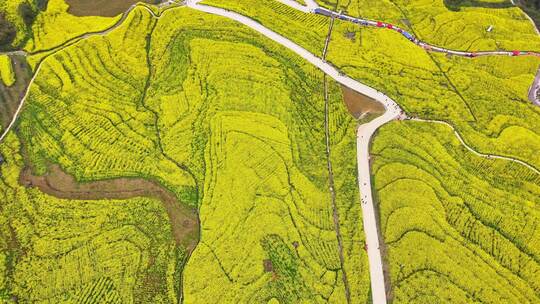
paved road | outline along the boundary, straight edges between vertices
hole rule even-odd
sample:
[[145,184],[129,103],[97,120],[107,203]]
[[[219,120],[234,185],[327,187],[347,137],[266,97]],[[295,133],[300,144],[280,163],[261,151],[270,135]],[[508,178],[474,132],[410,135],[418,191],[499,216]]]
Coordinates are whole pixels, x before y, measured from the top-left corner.
[[368,255],[373,303],[381,304],[387,302],[381,255],[379,248],[379,241],[375,209],[373,203],[371,189],[369,161],[369,144],[372,135],[380,126],[400,116],[401,110],[397,104],[391,98],[372,88],[342,74],[335,68],[290,40],[265,27],[259,23],[247,17],[234,12],[219,8],[198,4],[199,0],[188,0],[185,5],[197,10],[225,17],[239,22],[253,29],[274,41],[286,47],[320,69],[338,82],[356,91],[379,101],[385,106],[386,112],[381,116],[366,124],[359,126],[357,133],[358,178],[362,200],[363,221]]
[[363,26],[368,26],[388,29],[399,33],[407,39],[427,51],[443,53],[456,56],[467,57],[494,56],[533,56],[540,57],[540,53],[531,51],[512,50],[510,51],[480,51],[476,52],[458,51],[444,48],[421,41],[412,34],[401,28],[395,25],[385,22],[353,17],[320,7],[312,1],[306,6],[300,4],[292,0],[278,0],[281,2],[303,12],[307,12],[336,18]]

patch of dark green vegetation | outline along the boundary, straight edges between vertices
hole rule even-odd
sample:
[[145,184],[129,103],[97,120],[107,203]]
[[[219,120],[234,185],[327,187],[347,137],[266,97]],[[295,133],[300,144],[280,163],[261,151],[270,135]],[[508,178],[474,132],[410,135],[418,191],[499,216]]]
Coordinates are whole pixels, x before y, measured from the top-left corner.
[[263,294],[261,301],[262,302],[275,298],[281,303],[297,303],[302,299],[310,298],[306,293],[306,287],[302,284],[302,280],[298,270],[300,261],[294,249],[284,242],[280,236],[271,234],[267,236],[261,241],[261,245],[268,255],[268,259],[264,261],[265,271],[272,272],[273,278],[269,283],[271,286],[269,294]]
[[[41,12],[46,10],[48,4],[48,0],[27,0],[20,3],[17,7],[17,12],[12,12],[0,11],[0,51],[9,51],[19,49],[23,46],[31,36],[31,27],[37,16]],[[9,21],[8,15],[13,15],[23,20],[24,27],[18,28],[15,26],[13,20]],[[25,36],[14,45],[14,41],[18,34]],[[18,33],[22,31],[22,34]]]
[[529,15],[534,22],[537,28],[540,24],[540,0],[517,0],[517,5],[528,15]]
[[4,50],[9,46],[11,45],[16,36],[16,29],[14,25],[8,20],[7,19],[4,12],[0,12],[0,50]]

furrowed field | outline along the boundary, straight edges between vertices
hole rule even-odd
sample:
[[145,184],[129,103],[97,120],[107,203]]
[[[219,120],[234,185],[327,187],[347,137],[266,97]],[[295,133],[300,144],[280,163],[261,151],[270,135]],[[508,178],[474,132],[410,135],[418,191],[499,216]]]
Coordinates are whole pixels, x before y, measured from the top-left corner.
[[[121,26],[105,36],[88,38],[56,52],[44,60],[17,125],[17,136],[11,133],[2,155],[13,155],[2,165],[6,205],[33,212],[14,212],[7,220],[4,242],[10,256],[4,264],[7,273],[3,293],[5,299],[15,295],[32,302],[86,299],[90,302],[148,303],[175,302],[181,297],[186,303],[212,301],[265,303],[276,298],[280,303],[315,302],[345,302],[347,289],[352,301],[368,301],[369,284],[355,173],[355,120],[346,112],[339,85],[329,81],[329,126],[337,210],[343,248],[339,249],[329,186],[324,126],[325,114],[322,73],[290,52],[248,29],[228,20],[182,8],[167,10],[160,19],[153,18],[146,9],[139,7],[132,12]],[[172,241],[179,223],[156,199],[145,197],[106,200],[60,199],[46,195],[35,188],[24,190],[17,182],[24,161],[38,175],[51,176],[55,164],[79,182],[112,181],[121,178],[140,178],[157,183],[174,194],[179,203],[200,210],[200,239],[196,249]],[[74,262],[82,269],[100,265],[84,276],[73,269]],[[18,255],[9,240],[24,238],[17,246],[27,253]],[[30,278],[38,265],[46,265],[40,277]],[[36,216],[48,227],[44,234],[36,222]]]
[[[189,160],[197,176],[204,173],[204,187],[200,210],[201,226],[201,241],[189,261],[184,275],[185,302],[207,302],[218,297],[222,302],[242,303],[246,302],[265,303],[274,297],[281,303],[345,301],[343,268],[351,278],[347,283],[353,298],[365,302],[368,290],[367,262],[361,246],[363,235],[358,222],[360,218],[355,180],[349,178],[354,172],[354,122],[345,111],[338,86],[332,84],[332,130],[336,133],[331,145],[343,154],[333,159],[334,165],[342,168],[336,174],[336,186],[339,197],[336,203],[341,212],[349,211],[340,220],[343,232],[345,263],[341,268],[333,219],[325,157],[323,80],[321,73],[292,54],[246,29],[224,19],[198,14],[190,18],[187,10],[178,10],[164,15],[154,31],[151,58],[158,58],[148,94],[159,115],[165,149],[172,154]],[[186,62],[189,57],[189,65],[174,64],[169,62]],[[158,44],[158,41],[173,41],[168,44]],[[174,99],[182,101],[180,108]]]
[[395,122],[381,128],[372,146],[374,185],[378,194],[381,229],[386,243],[393,291],[394,303],[535,303],[539,301],[540,245],[540,230],[537,225],[540,215],[540,176],[524,166],[510,161],[489,159],[476,156],[463,147],[449,127],[439,124],[420,122]]

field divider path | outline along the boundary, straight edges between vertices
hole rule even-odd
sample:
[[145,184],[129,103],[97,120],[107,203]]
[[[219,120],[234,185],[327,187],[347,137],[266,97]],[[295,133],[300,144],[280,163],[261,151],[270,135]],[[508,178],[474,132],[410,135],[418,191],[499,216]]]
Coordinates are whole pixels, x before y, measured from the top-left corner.
[[461,136],[451,124],[447,122],[443,121],[435,120],[431,120],[416,118],[407,118],[407,120],[419,122],[436,123],[445,125],[450,127],[457,138],[460,142],[467,150],[471,152],[477,156],[490,159],[498,159],[515,162],[520,164],[526,167],[536,173],[540,175],[540,170],[529,164],[521,160],[509,157],[502,156],[490,154],[485,154],[478,152],[472,148],[465,142]]
[[[329,106],[328,76],[323,73],[324,104],[324,122],[325,136],[326,152],[327,166],[329,181],[329,187],[331,198],[331,203],[333,211],[333,216],[334,228],[338,245],[338,251],[342,273],[346,299],[347,303],[351,304],[350,289],[350,285],[347,276],[347,272],[345,266],[345,258],[343,252],[343,240],[340,227],[340,217],[336,200],[336,191],[335,187],[331,156],[331,146],[329,120],[330,111]],[[334,20],[334,18],[331,18],[328,33],[325,41],[325,45],[322,54],[322,59],[325,60],[331,38]]]
[[368,123],[360,125],[357,130],[357,144],[358,178],[359,186],[362,197],[363,224],[365,233],[371,283],[372,302],[376,304],[387,304],[387,299],[379,241],[376,212],[373,204],[369,160],[369,146],[371,137],[380,126],[395,119],[402,117],[402,112],[397,103],[383,93],[345,75],[328,63],[287,38],[267,28],[253,19],[229,10],[198,4],[199,0],[187,0],[185,6],[204,12],[232,19],[245,25],[294,52],[321,70],[339,83],[346,86],[359,93],[365,95],[382,103],[386,109],[385,113]]

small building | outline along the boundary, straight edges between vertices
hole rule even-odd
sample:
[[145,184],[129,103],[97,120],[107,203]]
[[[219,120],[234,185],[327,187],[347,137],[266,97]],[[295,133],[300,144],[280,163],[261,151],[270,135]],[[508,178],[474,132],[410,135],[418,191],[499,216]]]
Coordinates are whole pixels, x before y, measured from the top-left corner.
[[493,25],[489,25],[489,26],[486,30],[487,32],[491,32],[493,29]]

